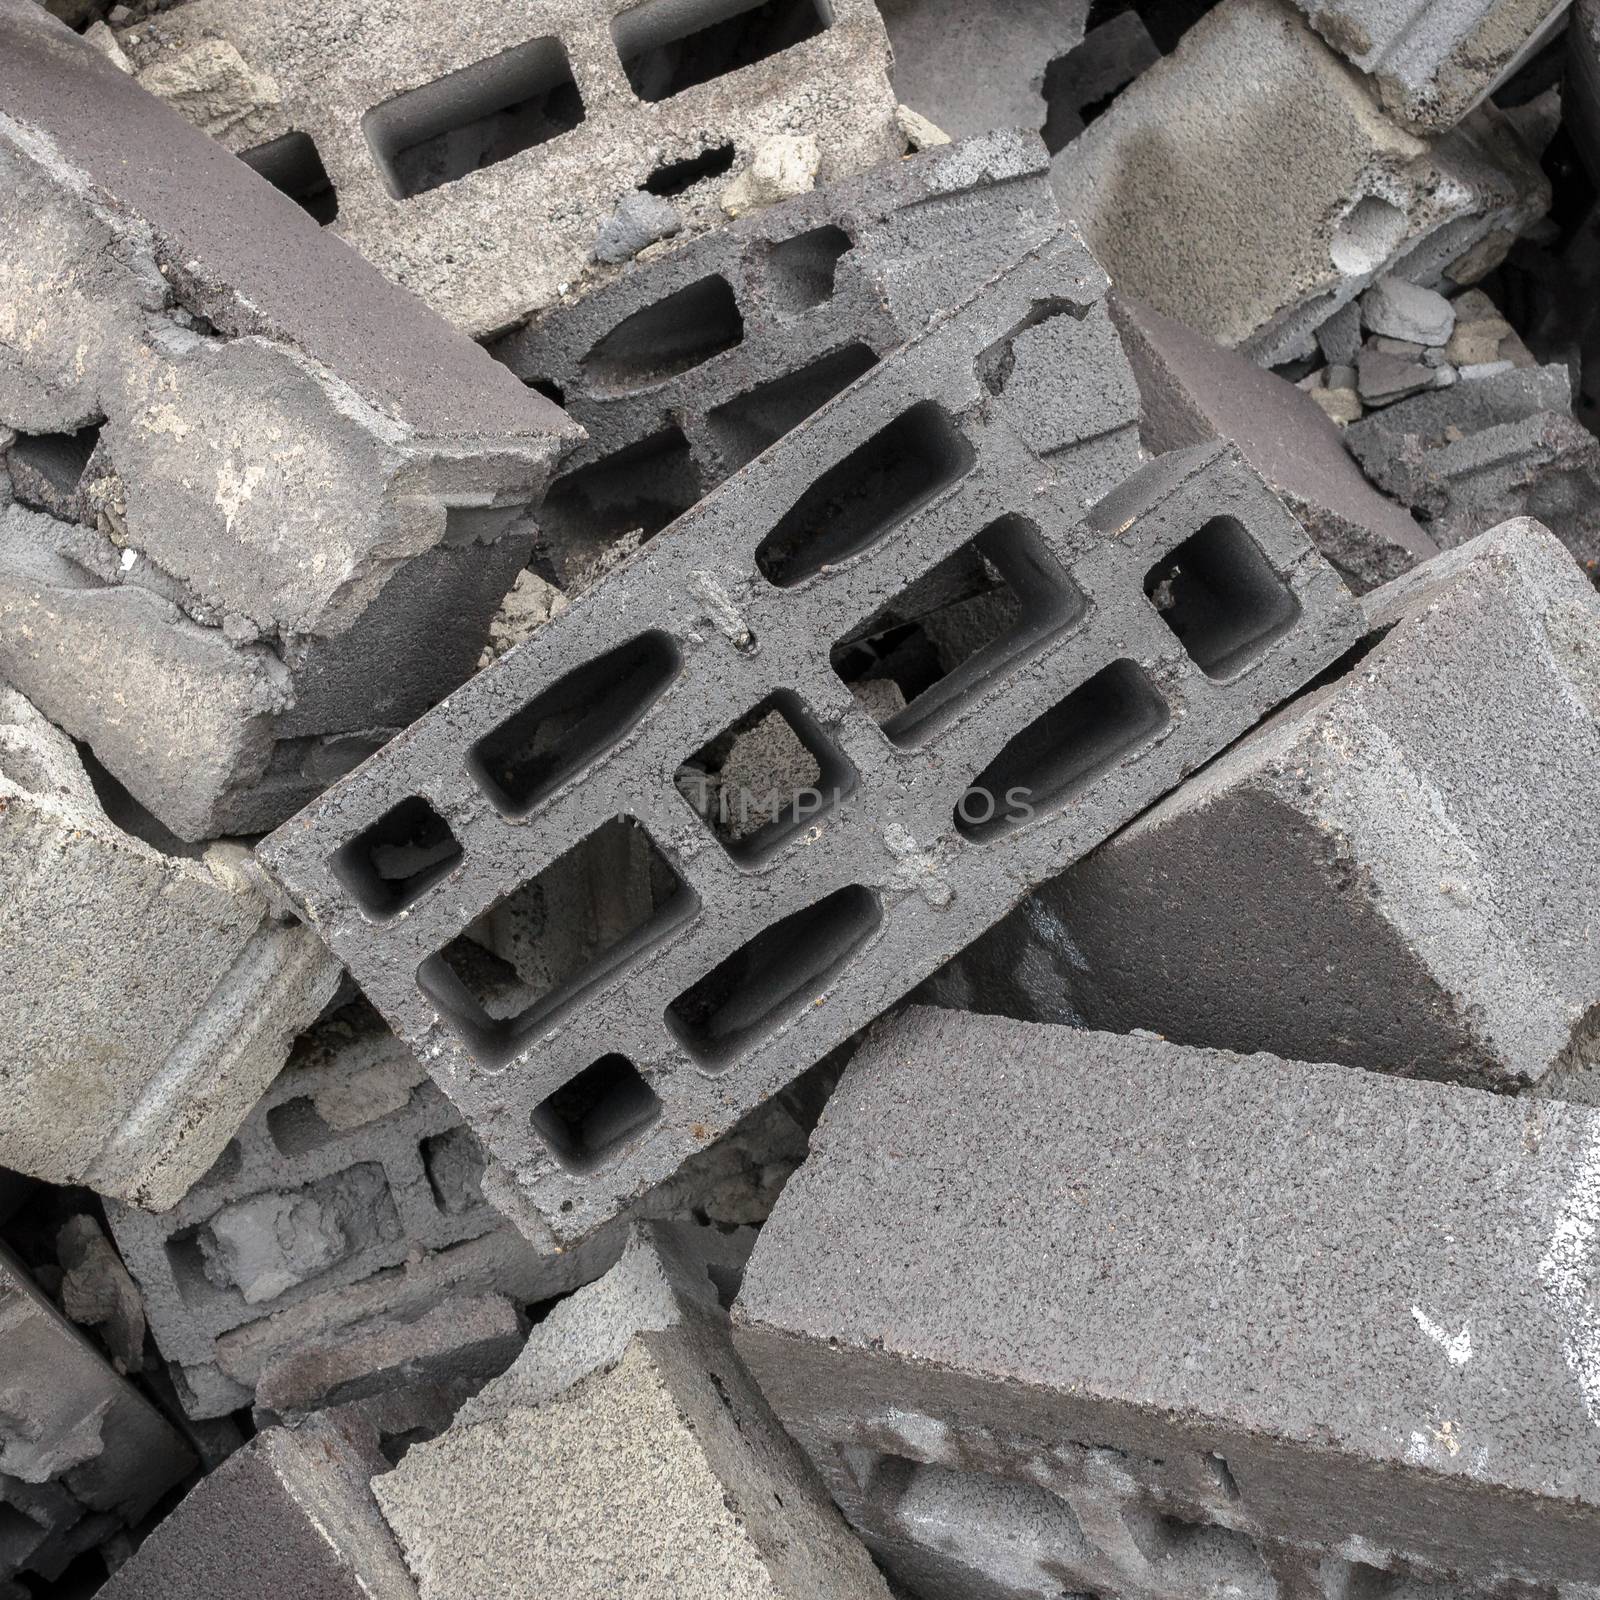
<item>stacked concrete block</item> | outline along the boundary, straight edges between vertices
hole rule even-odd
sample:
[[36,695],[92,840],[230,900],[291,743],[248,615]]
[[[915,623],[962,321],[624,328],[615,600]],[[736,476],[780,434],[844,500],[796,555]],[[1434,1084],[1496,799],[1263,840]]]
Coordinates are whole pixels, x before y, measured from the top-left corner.
[[613,1272],[561,1305],[536,1329],[515,1365],[462,1408],[451,1428],[433,1441],[413,1444],[395,1469],[374,1479],[372,1488],[417,1581],[419,1600],[470,1600],[547,1592],[578,1600],[618,1595],[805,1600],[888,1600],[888,1590],[863,1549],[853,1540],[796,1447],[786,1438],[734,1354],[723,1307],[736,1288],[748,1242],[701,1228],[637,1230]]
[[0,673],[79,739],[171,830],[189,840],[271,827],[473,671],[491,619],[527,556],[534,528],[527,514],[576,428],[421,305],[315,226],[299,208],[28,0],[4,0],[0,10],[0,270],[7,316],[0,328]]
[[[636,269],[576,304],[549,309],[493,348],[522,380],[556,396],[590,436],[551,486],[540,515],[540,568],[564,590],[585,586],[615,558],[651,536],[952,305],[966,301],[991,278],[1060,229],[1043,149],[1035,138],[1006,130],[932,150],[747,217]],[[923,269],[935,258],[941,267],[935,278]]]
[[[1517,233],[1548,205],[1548,184],[1505,120],[1489,105],[1437,140],[1421,138],[1385,116],[1367,85],[1296,13],[1272,0],[1224,0],[1081,135],[1054,173],[1059,199],[1120,286],[1163,312],[1269,365],[1311,353],[1316,328],[1383,273],[1398,268],[1419,283],[1472,282],[1501,258]],[[1268,172],[1273,203],[1261,203]]]
[[734,1342],[774,1410],[807,1451],[849,1519],[890,1571],[920,1595],[1040,1600],[1061,1595],[1466,1598],[1593,1595],[1600,1541],[1600,1384],[1589,1282],[1600,1199],[1600,1117],[1592,1111],[1259,1056],[1243,1058],[1161,1042],[914,1008],[883,1027],[856,1058],[818,1128],[811,1156],[762,1232],[734,1309]]
[[[707,497],[671,530],[258,849],[562,1242],[584,1236],[870,1019],[1009,908],[1029,883],[1060,869],[1202,763],[1354,642],[1354,615],[1344,587],[1289,515],[1233,450],[1214,445],[1171,453],[1118,484],[1137,459],[1137,389],[1104,303],[1106,280],[1075,236],[1066,232],[862,378]],[[715,778],[739,735],[777,713],[804,761],[750,788],[792,795],[754,835],[703,812],[679,781]],[[908,633],[940,634],[944,618],[917,621],[955,600],[979,600],[916,673],[895,664]],[[394,844],[426,830],[434,849],[395,866]],[[896,696],[857,698],[872,680],[892,680]]]
[[1589,581],[1549,532],[1525,521],[1495,529],[1368,596],[1364,648],[1325,686],[1301,698],[1077,867],[1054,881],[940,979],[941,998],[1041,1020],[1083,1019],[1093,1027],[1151,1029],[1180,1040],[1593,1101],[1600,949],[1590,910],[1600,892],[1600,837],[1588,795],[1600,778],[1600,604]]
[[72,744],[18,694],[0,686],[0,851],[7,1001],[0,1009],[0,1165],[60,1184],[83,1184],[137,1206],[170,1207],[207,1171],[286,1059],[292,1041],[334,995],[341,971],[314,931],[284,919],[257,885],[246,850],[227,842],[191,856],[163,853],[109,819]]
[[21,1573],[52,1582],[73,1558],[130,1525],[139,1523],[165,1494],[192,1470],[195,1461],[176,1430],[110,1366],[37,1288],[17,1258],[0,1245],[0,1593],[28,1593],[9,1585]]
[[359,0],[332,13],[312,0],[190,0],[119,35],[140,80],[263,169],[272,163],[331,227],[377,266],[473,335],[494,334],[616,272],[614,218],[670,208],[677,215],[639,233],[635,250],[668,233],[700,231],[723,222],[725,193],[773,142],[805,141],[808,170],[825,183],[904,152],[887,76],[887,40],[872,0],[513,0],[486,16],[434,0]]

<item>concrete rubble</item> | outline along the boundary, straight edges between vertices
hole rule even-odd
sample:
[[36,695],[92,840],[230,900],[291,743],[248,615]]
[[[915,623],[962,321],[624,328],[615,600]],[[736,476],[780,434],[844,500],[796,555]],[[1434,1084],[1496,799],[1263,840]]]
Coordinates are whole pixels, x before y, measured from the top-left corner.
[[160,0],[0,0],[0,1600],[1600,1600],[1600,945],[1600,0]]

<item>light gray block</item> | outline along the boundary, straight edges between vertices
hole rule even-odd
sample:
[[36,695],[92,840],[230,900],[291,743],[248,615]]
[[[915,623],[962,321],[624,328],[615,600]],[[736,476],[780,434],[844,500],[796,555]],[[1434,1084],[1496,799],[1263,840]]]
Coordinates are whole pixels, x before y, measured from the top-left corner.
[[1600,1204],[1600,1114],[1330,1066],[1196,1050],[1161,1041],[914,1008],[876,1031],[847,1072],[813,1139],[813,1153],[761,1234],[734,1311],[735,1343],[776,1412],[818,1466],[847,1516],[889,1568],[928,1595],[1210,1597],[1593,1596],[1600,1542],[1600,1329],[1588,1294]]

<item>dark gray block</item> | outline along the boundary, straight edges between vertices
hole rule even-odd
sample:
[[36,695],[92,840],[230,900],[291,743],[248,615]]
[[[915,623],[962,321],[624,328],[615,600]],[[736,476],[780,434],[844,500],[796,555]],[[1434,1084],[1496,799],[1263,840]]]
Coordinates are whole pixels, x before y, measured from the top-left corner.
[[[1344,586],[1237,453],[1215,446],[1170,454],[1118,485],[1135,462],[1136,390],[1104,305],[1105,279],[1075,236],[1065,233],[868,374],[727,482],[638,556],[259,847],[260,853],[563,1241],[585,1235],[872,1017],[1011,906],[1027,885],[1067,864],[1225,745],[1352,642],[1355,617]],[[683,772],[715,769],[724,735],[776,708],[814,757],[814,786],[756,836],[721,837],[677,786]],[[879,726],[847,682],[894,674],[876,644],[933,595],[988,598],[996,614],[915,681],[907,708]],[[394,847],[425,836],[431,850],[397,867]]]
[[876,1031],[847,1072],[814,1137],[812,1154],[763,1229],[734,1309],[735,1343],[780,1418],[813,1459],[848,1517],[890,1568],[929,1596],[1315,1597],[1592,1595],[1600,1567],[1600,1327],[1587,1291],[1600,1219],[1600,1114],[1334,1067],[1200,1051],[1165,1042],[914,1008]]

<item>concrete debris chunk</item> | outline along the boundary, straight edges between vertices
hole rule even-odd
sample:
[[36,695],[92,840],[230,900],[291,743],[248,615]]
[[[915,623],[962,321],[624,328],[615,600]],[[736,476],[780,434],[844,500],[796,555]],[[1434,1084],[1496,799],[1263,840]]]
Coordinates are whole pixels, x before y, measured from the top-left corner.
[[856,1058],[820,1123],[810,1158],[761,1234],[734,1309],[734,1341],[763,1392],[875,1555],[914,1592],[929,1595],[1255,1597],[1401,1595],[1440,1600],[1592,1592],[1600,1508],[1589,1301],[1600,1113],[1259,1055],[1243,1058],[1159,1041],[915,1008],[882,1028]]
[[534,530],[527,514],[576,428],[433,314],[318,229],[299,208],[27,0],[0,3],[0,264],[12,326],[29,330],[0,344],[0,674],[94,753],[175,834],[190,841],[269,829],[473,671],[492,615],[526,559]]
[[[586,1236],[967,943],[1037,881],[1100,841],[1339,655],[1356,637],[1348,592],[1290,515],[1230,446],[1174,451],[1136,473],[1138,390],[1105,305],[1106,278],[1066,231],[847,389],[710,495],[659,540],[259,847],[260,853],[563,1243]],[[681,770],[718,771],[734,737],[776,711],[809,754],[813,775],[756,834],[735,837],[718,814],[709,821],[675,781]],[[932,629],[906,625],[952,599],[988,599],[942,646]],[[909,702],[879,726],[850,685],[890,676]],[[449,847],[398,872],[383,863],[421,827]]]
[[1396,277],[1385,277],[1362,294],[1360,305],[1364,326],[1374,334],[1415,342],[1422,345],[1442,347],[1448,343],[1456,322],[1456,314],[1449,301],[1435,290],[1423,288]]
[[109,1352],[116,1370],[126,1375],[142,1369],[146,1324],[141,1295],[115,1250],[93,1216],[79,1215],[66,1222],[57,1235],[56,1249],[63,1276],[59,1292],[60,1307],[73,1324],[93,1329]]
[[562,1304],[536,1329],[515,1365],[465,1405],[447,1433],[411,1447],[397,1467],[373,1480],[374,1492],[416,1578],[420,1600],[488,1600],[548,1592],[579,1600],[618,1595],[671,1595],[689,1600],[758,1595],[776,1600],[888,1600],[887,1588],[733,1354],[722,1306],[732,1296],[749,1242],[704,1229],[653,1227],[636,1230],[612,1273]]
[[0,686],[0,857],[8,1003],[0,1006],[0,1165],[60,1184],[84,1184],[130,1204],[158,1209],[173,1205],[206,1172],[283,1064],[294,1036],[312,1021],[337,988],[340,969],[312,929],[282,921],[244,867],[250,858],[238,845],[219,844],[198,857],[165,853],[121,829],[106,813],[74,746],[18,694]]

